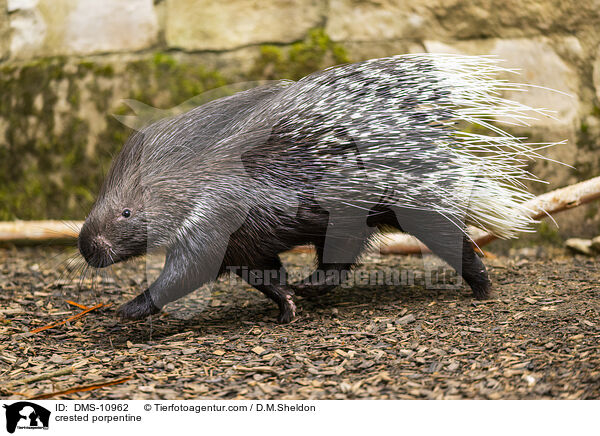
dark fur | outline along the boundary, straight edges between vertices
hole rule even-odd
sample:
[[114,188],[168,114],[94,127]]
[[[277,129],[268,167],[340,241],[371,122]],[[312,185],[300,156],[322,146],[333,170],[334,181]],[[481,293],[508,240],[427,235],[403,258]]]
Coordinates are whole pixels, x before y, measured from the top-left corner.
[[[351,268],[377,228],[386,225],[412,233],[460,273],[471,287],[476,298],[488,298],[490,285],[485,268],[463,233],[465,225],[460,216],[399,206],[406,187],[398,186],[391,192],[372,191],[365,215],[340,212],[321,188],[335,187],[342,196],[350,175],[368,185],[370,168],[360,141],[356,142],[351,133],[357,121],[335,124],[331,144],[324,146],[320,138],[329,133],[327,113],[314,117],[307,126],[289,114],[298,113],[295,104],[315,105],[306,95],[313,92],[315,102],[322,101],[319,86],[336,90],[336,82],[327,70],[296,83],[278,82],[211,102],[180,116],[156,123],[133,135],[113,163],[98,198],[80,234],[79,249],[89,264],[95,267],[104,267],[160,247],[167,248],[167,256],[161,276],[144,292],[121,308],[119,314],[125,319],[140,319],[157,312],[167,303],[192,291],[230,269],[278,270],[272,282],[255,286],[279,306],[279,322],[290,322],[295,315],[294,294],[305,296],[321,295],[339,284],[314,281],[310,285],[288,283],[278,255],[300,244],[315,244],[318,269],[343,271]],[[430,138],[410,147],[411,159],[401,162],[413,174],[431,172],[432,163],[418,158],[435,149]],[[347,228],[346,236],[334,242],[346,261],[330,262],[323,258],[333,214],[340,217],[337,228]],[[416,107],[416,95],[401,102],[412,115],[410,126],[404,126],[414,142],[419,139],[418,127],[432,124]],[[361,80],[370,86],[378,84],[365,70],[349,71],[341,80]],[[426,71],[431,65],[421,64],[408,66],[400,82],[411,72],[414,80],[422,80],[413,70]],[[443,194],[424,193],[419,199],[423,204],[443,202]],[[432,93],[432,99],[445,99],[444,92]],[[131,209],[131,218],[122,217],[123,209]],[[448,159],[440,152],[435,159],[441,163]],[[356,231],[354,225],[363,218],[367,221]],[[442,136],[448,133],[440,127],[433,133]],[[386,98],[385,92],[377,89],[377,98]],[[359,104],[364,92],[355,96]],[[370,126],[361,126],[366,135]]]

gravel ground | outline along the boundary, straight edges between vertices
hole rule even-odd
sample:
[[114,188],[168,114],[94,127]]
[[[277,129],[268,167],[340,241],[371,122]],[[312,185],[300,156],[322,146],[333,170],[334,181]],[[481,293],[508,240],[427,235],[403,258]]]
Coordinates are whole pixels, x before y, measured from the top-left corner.
[[[0,397],[20,399],[128,379],[121,383],[90,390],[64,394],[53,398],[94,399],[180,399],[203,398],[254,399],[341,399],[360,398],[383,399],[600,399],[600,272],[598,260],[570,256],[567,252],[529,249],[516,256],[485,259],[495,286],[495,299],[484,302],[473,301],[466,287],[445,290],[424,285],[425,270],[443,265],[432,257],[368,256],[358,271],[362,274],[402,272],[405,285],[364,284],[342,287],[317,301],[297,300],[300,316],[288,326],[275,324],[277,309],[256,290],[227,278],[217,281],[212,290],[202,289],[172,305],[148,321],[120,323],[114,317],[114,309],[143,289],[147,269],[151,277],[159,270],[157,260],[131,262],[112,269],[106,277],[80,280],[81,270],[66,267],[69,248],[0,249]],[[89,307],[101,303],[112,305],[93,310],[77,320],[36,333],[29,331],[66,319],[82,311],[65,300]],[[311,261],[310,252],[284,255],[284,261],[291,268],[307,268]],[[50,378],[36,381],[26,379],[39,373]],[[454,283],[455,277],[450,274],[445,281]]]

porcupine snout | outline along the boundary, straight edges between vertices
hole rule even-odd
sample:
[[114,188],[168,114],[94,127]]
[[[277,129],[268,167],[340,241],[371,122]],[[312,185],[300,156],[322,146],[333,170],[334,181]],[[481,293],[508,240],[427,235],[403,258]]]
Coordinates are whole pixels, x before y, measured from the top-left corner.
[[78,247],[81,254],[89,265],[95,268],[103,268],[113,263],[110,259],[110,250],[112,249],[112,245],[106,238],[99,234],[94,234],[91,232],[84,226],[81,231],[78,238]]

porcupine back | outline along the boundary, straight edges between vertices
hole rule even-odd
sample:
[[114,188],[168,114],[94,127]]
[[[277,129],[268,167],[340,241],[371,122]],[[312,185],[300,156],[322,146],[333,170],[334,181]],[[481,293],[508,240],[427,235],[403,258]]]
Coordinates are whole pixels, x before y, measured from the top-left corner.
[[[269,139],[261,148],[265,156],[282,153],[287,156],[276,165],[264,165],[254,172],[254,177],[271,178],[274,184],[284,181],[297,184],[301,196],[308,186],[317,187],[314,193],[320,203],[329,208],[341,203],[368,210],[383,198],[402,207],[438,212],[452,220],[466,222],[503,238],[514,237],[518,232],[530,230],[533,221],[521,203],[533,197],[525,188],[524,181],[537,179],[526,170],[527,161],[541,157],[536,151],[550,144],[526,144],[490,122],[496,119],[509,123],[523,125],[535,115],[546,115],[543,110],[531,108],[501,97],[500,92],[524,90],[524,86],[499,79],[497,74],[509,71],[499,66],[500,60],[488,57],[426,54],[397,56],[337,67],[313,74],[285,87],[253,112],[240,127],[242,132],[252,130],[252,125],[272,126]],[[490,134],[470,133],[473,125]],[[283,161],[287,172],[281,174]]]
[[[177,186],[181,198],[169,187],[164,198],[160,196],[161,189],[154,190],[159,214],[165,215],[165,206],[172,202],[172,215],[186,218],[179,223],[171,222],[181,238],[201,222],[214,222],[214,211],[220,209],[224,216],[242,215],[252,208],[271,210],[265,214],[275,220],[272,210],[292,209],[301,197],[311,196],[327,210],[348,205],[366,211],[386,199],[388,204],[440,213],[460,226],[466,222],[505,239],[530,229],[533,221],[521,204],[532,197],[522,182],[537,179],[525,169],[529,160],[542,157],[535,151],[548,144],[526,144],[489,121],[498,118],[512,124],[523,124],[537,114],[544,112],[501,97],[500,92],[525,90],[525,86],[498,79],[498,74],[507,71],[492,57],[422,54],[397,56],[330,68],[310,75],[296,82],[279,81],[211,102],[179,116],[156,123],[141,131],[143,185],[152,186],[162,179],[169,186]],[[472,133],[468,130],[486,131],[490,134]],[[124,170],[115,179],[123,178]]]

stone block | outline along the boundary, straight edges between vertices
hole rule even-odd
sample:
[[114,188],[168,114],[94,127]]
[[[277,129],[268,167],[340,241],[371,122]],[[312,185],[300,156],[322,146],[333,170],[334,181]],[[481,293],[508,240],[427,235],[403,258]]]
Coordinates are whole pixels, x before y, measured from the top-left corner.
[[511,81],[531,85],[526,92],[505,92],[505,97],[515,100],[534,108],[542,108],[552,112],[554,117],[538,116],[528,124],[534,128],[548,128],[552,130],[562,130],[573,127],[579,117],[579,78],[576,71],[559,56],[553,48],[551,41],[545,38],[537,38],[531,39],[520,38],[514,39],[473,40],[449,44],[437,41],[424,41],[426,51],[433,53],[444,53],[478,55],[495,55],[502,61],[501,66],[505,68],[517,70],[518,74],[507,74],[502,77]]
[[0,60],[1,60],[8,56],[9,46],[10,26],[9,22],[7,4],[7,0],[0,0]]
[[326,31],[334,41],[359,42],[379,42],[388,40],[405,39],[415,40],[428,35],[427,25],[432,22],[432,16],[423,2],[376,0],[367,2],[356,0],[330,0],[330,12],[327,23]]
[[60,55],[85,55],[98,53],[136,51],[151,47],[157,41],[158,23],[152,0],[104,0],[100,2],[93,0],[8,0],[8,6],[11,30],[10,51],[12,58],[23,59]]
[[508,0],[500,2],[492,0],[422,0],[418,1],[404,0],[331,0],[327,27],[327,31],[336,41],[378,41],[402,38],[413,39],[455,39],[514,38],[555,33],[567,34],[574,33],[583,27],[596,26],[600,25],[600,8],[597,0]]
[[277,0],[266,2],[261,2],[254,0],[235,0],[224,2],[217,2],[210,0],[167,0],[166,27],[166,41],[169,46],[186,50],[228,50],[256,44],[271,43],[288,43],[303,39],[311,28],[319,27],[324,19],[326,5],[323,0]]

